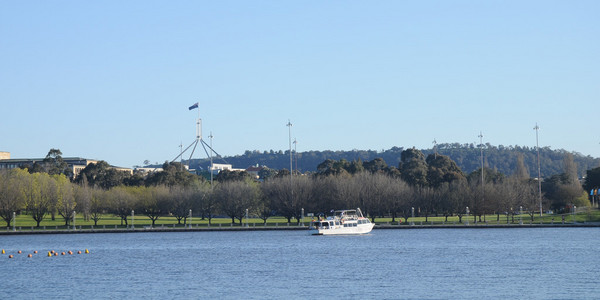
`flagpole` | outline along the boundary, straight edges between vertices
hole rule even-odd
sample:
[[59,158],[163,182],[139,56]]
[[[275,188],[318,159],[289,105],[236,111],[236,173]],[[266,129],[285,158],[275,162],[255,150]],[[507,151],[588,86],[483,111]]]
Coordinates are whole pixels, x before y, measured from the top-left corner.
[[199,106],[197,106],[198,114],[197,123],[198,127],[197,129],[198,131],[197,136],[197,140],[202,140],[202,125],[200,115],[200,111]]

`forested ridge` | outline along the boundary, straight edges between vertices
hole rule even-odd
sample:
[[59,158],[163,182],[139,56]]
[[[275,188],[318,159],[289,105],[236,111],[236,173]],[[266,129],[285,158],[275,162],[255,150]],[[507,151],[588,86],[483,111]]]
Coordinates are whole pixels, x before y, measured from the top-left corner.
[[[316,172],[319,164],[328,159],[353,161],[355,160],[370,161],[376,158],[381,158],[390,166],[398,166],[401,160],[401,152],[407,148],[399,147],[392,147],[391,149],[378,151],[372,150],[328,151],[307,151],[294,154],[293,167],[301,172]],[[510,175],[515,173],[518,155],[522,154],[525,165],[532,177],[537,177],[537,152],[535,147],[507,146],[495,146],[488,143],[483,146],[483,152],[485,167],[494,169],[503,174]],[[577,166],[577,172],[579,177],[585,176],[586,171],[600,166],[600,159],[561,149],[554,150],[549,147],[540,147],[540,158],[541,174],[543,178],[562,173],[563,167],[563,158],[566,153],[571,153]],[[248,150],[242,155],[225,157],[221,159],[213,158],[216,163],[230,163],[236,168],[246,168],[253,165],[263,165],[273,169],[289,169],[290,163],[289,150],[269,151]],[[473,144],[445,143],[437,145],[436,149],[423,149],[419,150],[426,156],[435,152],[450,157],[460,168],[464,173],[471,173],[481,167],[479,146]],[[210,159],[191,159],[190,168],[201,168],[206,169],[210,164]]]

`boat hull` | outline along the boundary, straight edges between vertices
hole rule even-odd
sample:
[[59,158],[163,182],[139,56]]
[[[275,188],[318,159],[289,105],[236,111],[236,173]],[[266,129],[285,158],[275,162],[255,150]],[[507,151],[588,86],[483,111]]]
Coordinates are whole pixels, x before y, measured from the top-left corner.
[[336,226],[328,228],[315,228],[311,229],[311,234],[314,235],[358,235],[367,234],[371,232],[374,226],[373,222],[366,224],[361,224],[356,227],[350,227]]

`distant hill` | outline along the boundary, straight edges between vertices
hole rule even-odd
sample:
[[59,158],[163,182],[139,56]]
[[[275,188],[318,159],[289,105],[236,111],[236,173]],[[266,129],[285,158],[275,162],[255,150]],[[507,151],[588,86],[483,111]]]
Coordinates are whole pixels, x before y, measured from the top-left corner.
[[[399,147],[394,147],[385,151],[364,150],[338,151],[315,151],[299,152],[293,162],[294,169],[304,172],[314,172],[319,164],[327,159],[339,160],[344,159],[349,161],[356,160],[368,161],[377,158],[383,158],[388,165],[397,167],[400,161],[401,153],[405,148]],[[484,160],[486,167],[494,168],[506,175],[511,175],[515,171],[518,153],[522,154],[531,177],[537,177],[537,153],[535,147],[505,146],[494,146],[486,143],[483,150]],[[566,153],[571,153],[578,168],[578,173],[580,177],[585,175],[586,170],[600,166],[600,159],[574,152],[569,152],[563,149],[553,150],[548,147],[540,148],[540,159],[542,178],[562,173],[563,158]],[[215,163],[227,163],[232,164],[234,168],[245,168],[255,165],[263,165],[273,169],[289,169],[290,164],[289,151],[251,151],[247,150],[244,154],[235,156],[225,157],[221,159],[213,158]],[[480,168],[480,149],[477,145],[471,144],[448,143],[437,145],[437,153],[449,156],[465,173],[469,173]],[[209,159],[191,159],[190,168],[198,169],[198,167],[205,169],[210,165]],[[426,156],[434,153],[434,149],[420,149]]]

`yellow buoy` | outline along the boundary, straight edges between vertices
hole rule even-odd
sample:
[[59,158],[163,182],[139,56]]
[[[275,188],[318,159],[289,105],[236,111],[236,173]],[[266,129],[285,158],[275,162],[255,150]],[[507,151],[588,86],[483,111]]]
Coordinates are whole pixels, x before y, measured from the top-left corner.
[[2,254],[5,254],[5,250],[3,248],[2,250]]
[[52,255],[50,251],[49,251],[48,250],[48,255],[46,256],[51,257]]
[[89,250],[87,249],[85,249],[85,253],[88,254],[89,254]]

